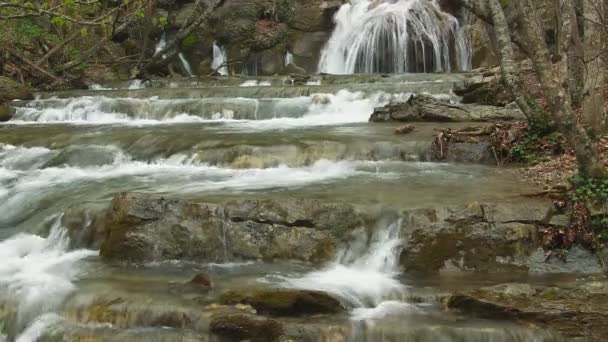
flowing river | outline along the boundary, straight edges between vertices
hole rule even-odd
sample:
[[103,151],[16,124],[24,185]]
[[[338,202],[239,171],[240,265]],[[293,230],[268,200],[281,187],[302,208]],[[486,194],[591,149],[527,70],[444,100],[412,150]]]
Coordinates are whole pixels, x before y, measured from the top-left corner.
[[[93,340],[98,341],[216,341],[208,326],[213,304],[222,292],[245,286],[321,290],[340,300],[349,309],[343,314],[290,319],[288,323],[299,328],[303,341],[551,341],[557,338],[545,331],[503,323],[465,319],[442,310],[438,299],[447,288],[463,286],[479,280],[418,279],[399,272],[401,209],[428,205],[468,203],[472,201],[517,202],[516,190],[521,183],[513,170],[491,166],[428,162],[433,124],[420,124],[414,134],[395,137],[392,124],[367,124],[372,109],[415,92],[427,92],[449,99],[451,87],[467,75],[415,75],[384,78],[373,76],[319,76],[312,85],[286,85],[283,78],[237,79],[152,81],[147,87],[125,83],[99,85],[93,90],[39,94],[38,100],[15,104],[16,113],[12,120],[0,126],[0,290],[0,340],[25,341]],[[333,261],[319,265],[286,260],[255,260],[229,257],[207,263],[167,260],[136,264],[103,261],[98,251],[80,247],[69,239],[64,223],[74,205],[91,211],[107,206],[115,192],[134,191],[209,203],[221,203],[236,199],[311,199],[322,202],[346,202],[374,214],[377,219],[366,228],[370,232],[341,245]],[[204,295],[178,288],[197,272],[208,272],[216,287]]]

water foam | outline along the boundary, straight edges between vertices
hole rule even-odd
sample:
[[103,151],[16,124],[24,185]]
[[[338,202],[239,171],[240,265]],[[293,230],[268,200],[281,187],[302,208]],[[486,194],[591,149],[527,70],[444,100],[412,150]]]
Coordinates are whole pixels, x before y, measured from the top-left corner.
[[381,106],[391,101],[405,101],[409,94],[389,94],[381,92],[368,95],[362,92],[352,92],[344,89],[333,94],[320,93],[305,97],[266,99],[237,98],[227,99],[216,98],[202,99],[179,99],[169,100],[154,98],[141,99],[123,98],[110,98],[102,96],[88,96],[64,99],[51,99],[34,101],[25,106],[16,107],[16,114],[9,124],[53,123],[88,124],[111,124],[150,125],[218,121],[230,122],[231,127],[250,129],[285,129],[310,126],[334,125],[366,122],[376,106]]
[[[285,278],[284,285],[290,287],[318,290],[333,294],[346,301],[355,307],[364,308],[369,307],[374,308],[387,300],[397,298],[405,291],[406,287],[394,277],[398,274],[397,262],[402,243],[399,237],[399,231],[401,227],[401,220],[396,220],[387,226],[379,229],[374,233],[370,242],[358,241],[350,247],[341,252],[336,262],[322,270],[309,273],[299,278]],[[362,255],[360,249],[354,246],[367,245],[367,250]],[[364,239],[365,234],[360,234],[360,239]],[[355,312],[356,315],[362,315],[362,312]]]
[[16,325],[16,331],[20,331],[37,317],[56,309],[75,288],[73,282],[79,273],[78,262],[87,257],[97,255],[95,251],[83,250],[68,251],[69,241],[66,230],[61,226],[61,217],[55,217],[48,237],[44,238],[36,235],[22,233],[0,242],[0,286],[1,292],[0,296],[4,301],[15,305],[17,314]]
[[215,41],[213,44],[213,58],[211,68],[216,71],[223,76],[228,76],[228,69],[226,65],[227,59],[227,54],[225,48],[218,46]]

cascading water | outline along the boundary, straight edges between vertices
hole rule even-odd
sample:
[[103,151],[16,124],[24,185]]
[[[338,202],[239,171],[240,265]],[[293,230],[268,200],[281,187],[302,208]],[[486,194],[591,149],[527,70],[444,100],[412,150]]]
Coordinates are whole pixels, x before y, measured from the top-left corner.
[[294,64],[294,58],[293,54],[288,51],[286,52],[285,61],[285,66],[287,66],[291,64]]
[[322,53],[319,65],[319,72],[338,74],[367,73],[441,72],[448,72],[455,69],[462,71],[470,69],[470,60],[469,45],[457,19],[448,13],[442,12],[435,0],[353,0],[342,6],[335,16],[336,28]]
[[[300,278],[292,279],[286,279],[287,286],[299,288],[319,290],[334,294],[350,303],[360,310],[368,310],[397,297],[406,289],[394,276],[398,274],[398,257],[401,250],[401,241],[400,237],[401,219],[390,218],[390,223],[383,222],[368,242],[363,239],[354,242],[351,246],[340,253],[335,263],[323,270],[310,273]],[[364,315],[362,312],[356,311],[353,314]],[[361,233],[361,237],[367,235]]]
[[[78,272],[77,263],[84,258],[95,255],[93,251],[84,250],[68,251],[69,241],[66,230],[61,225],[61,217],[56,217],[53,221],[49,236],[45,238],[29,234],[19,234],[7,240],[0,242],[0,258],[3,262],[0,266],[0,301],[14,305],[16,318],[13,320],[14,324],[8,327],[9,335],[18,335],[29,325],[35,323],[37,318],[55,309],[75,287],[72,282]],[[17,337],[17,341],[32,341],[32,339]]]
[[224,76],[228,76],[228,70],[225,64],[227,60],[226,53],[225,49],[219,46],[214,41],[213,48],[213,60],[211,65],[212,69],[217,71],[220,75]]
[[[179,58],[182,64],[182,66],[184,70],[188,75],[189,76],[193,78],[194,74],[191,67],[189,63],[183,54],[183,53],[179,52],[178,54],[178,58]],[[166,33],[163,33],[160,39],[155,48],[155,55],[159,53],[166,45]],[[166,55],[163,55],[163,58],[166,58]]]

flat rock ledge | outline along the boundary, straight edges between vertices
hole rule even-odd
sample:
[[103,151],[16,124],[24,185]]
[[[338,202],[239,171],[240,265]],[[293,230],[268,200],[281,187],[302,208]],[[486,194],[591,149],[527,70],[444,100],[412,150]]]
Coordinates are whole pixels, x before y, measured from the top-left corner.
[[368,120],[371,122],[480,122],[487,122],[525,120],[523,113],[515,105],[508,105],[504,107],[499,107],[486,105],[470,104],[455,104],[448,101],[438,99],[432,96],[423,94],[419,95],[413,95],[405,102],[396,102],[390,103],[382,107],[375,108],[373,113]]
[[446,298],[445,303],[448,309],[455,310],[465,315],[476,318],[520,322],[545,327],[559,334],[570,341],[600,341],[605,339],[608,334],[608,315],[605,310],[608,305],[608,282],[604,279],[599,280],[587,277],[559,287],[544,285],[537,285],[525,283],[508,283],[475,289],[462,293],[454,294]]
[[295,260],[318,264],[335,260],[337,251],[350,245],[362,254],[372,242],[374,231],[400,219],[403,246],[399,261],[403,272],[416,274],[489,273],[529,274],[577,273],[597,274],[602,273],[608,253],[604,250],[593,252],[576,245],[567,252],[567,261],[557,257],[548,258],[542,247],[542,233],[546,226],[564,227],[569,224],[568,213],[556,213],[550,202],[523,198],[515,203],[475,203],[460,205],[385,210],[357,207],[344,203],[324,203],[315,199],[241,200],[217,204],[175,199],[140,193],[120,193],[115,195],[109,206],[94,212],[76,207],[67,210],[63,219],[75,248],[99,249],[101,257],[108,260],[142,263],[167,260],[181,260],[201,262],[225,262],[249,260]]

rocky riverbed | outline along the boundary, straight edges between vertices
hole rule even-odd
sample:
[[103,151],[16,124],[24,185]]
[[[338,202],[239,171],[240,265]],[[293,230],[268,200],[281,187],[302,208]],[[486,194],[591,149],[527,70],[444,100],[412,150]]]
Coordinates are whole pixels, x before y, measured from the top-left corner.
[[[494,120],[518,119],[517,114],[500,116],[511,108],[459,104],[451,89],[465,86],[472,75],[316,76],[319,83],[284,85],[283,77],[252,79],[223,77],[194,80],[152,80],[139,90],[119,82],[104,85],[98,90],[38,94],[36,101],[11,102],[11,119],[0,126],[0,209],[0,254],[6,262],[0,269],[0,327],[5,340],[32,341],[88,340],[99,341],[392,341],[415,340],[527,341],[596,340],[604,335],[606,250],[575,245],[566,253],[549,255],[542,238],[545,229],[559,229],[570,225],[568,211],[556,207],[550,199],[525,196],[543,190],[522,180],[515,166],[496,167],[491,158],[472,158],[475,144],[442,162],[431,157],[436,128],[460,130],[483,118]],[[394,134],[399,122],[367,122],[376,109],[414,111],[414,129],[403,136]],[[457,120],[439,120],[437,115],[452,115],[441,106],[455,107]],[[494,116],[457,114],[476,110],[482,108]]]

